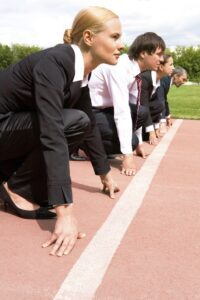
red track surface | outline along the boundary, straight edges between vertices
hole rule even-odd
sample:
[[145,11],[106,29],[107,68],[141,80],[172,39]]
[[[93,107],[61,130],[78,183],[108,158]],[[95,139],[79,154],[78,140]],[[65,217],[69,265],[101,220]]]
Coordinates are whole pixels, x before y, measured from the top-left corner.
[[[200,121],[193,121],[185,120],[181,125],[162,160],[140,207],[132,221],[102,278],[102,282],[95,291],[94,299],[99,300],[200,300],[200,294],[200,193],[200,140],[199,136],[200,128]],[[41,245],[49,236],[55,221],[51,220],[46,221],[24,220],[6,212],[0,206],[1,232],[0,263],[0,300],[32,300],[49,300],[54,298],[72,268],[91,241],[98,230],[114,208],[127,186],[133,182],[132,178],[121,175],[119,171],[119,160],[111,160],[114,176],[121,189],[114,201],[101,193],[101,186],[99,178],[93,174],[90,162],[70,162],[76,213],[79,220],[80,230],[87,233],[86,238],[78,241],[76,247],[70,255],[62,258],[48,256],[49,249],[42,249]],[[137,169],[142,168],[145,160],[136,156]],[[77,294],[76,300],[90,300],[85,296],[81,297]],[[145,144],[147,151],[151,152],[155,147]],[[73,299],[65,296],[62,300]],[[84,271],[87,274],[87,267]],[[109,243],[105,246],[109,248]]]

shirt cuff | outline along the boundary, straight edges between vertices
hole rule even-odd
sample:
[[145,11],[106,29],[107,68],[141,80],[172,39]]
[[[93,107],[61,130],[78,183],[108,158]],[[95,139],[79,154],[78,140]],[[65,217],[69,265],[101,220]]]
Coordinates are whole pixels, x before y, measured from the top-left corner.
[[154,129],[159,129],[159,123],[154,123]]
[[139,143],[139,145],[143,144],[143,141],[141,133],[138,137]]
[[150,125],[146,127],[145,130],[147,132],[155,131],[154,130],[154,126],[152,125]]
[[121,153],[124,154],[129,154],[133,153],[132,146],[132,145],[129,147],[120,147]]
[[142,133],[142,127],[139,127],[135,132],[136,136],[138,137],[139,143],[139,144],[143,144]]

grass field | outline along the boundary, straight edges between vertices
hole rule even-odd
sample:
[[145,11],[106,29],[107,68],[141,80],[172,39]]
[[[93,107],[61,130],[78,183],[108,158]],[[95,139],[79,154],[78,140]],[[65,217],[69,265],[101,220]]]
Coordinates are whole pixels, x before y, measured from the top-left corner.
[[168,100],[170,108],[171,115],[173,118],[194,119],[200,119],[200,86],[192,85],[190,86],[182,86],[178,88],[174,86],[171,87],[169,92],[168,95]]

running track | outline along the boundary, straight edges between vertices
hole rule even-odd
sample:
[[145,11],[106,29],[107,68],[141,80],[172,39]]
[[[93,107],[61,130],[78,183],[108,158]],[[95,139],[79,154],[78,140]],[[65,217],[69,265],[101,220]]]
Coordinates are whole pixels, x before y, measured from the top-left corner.
[[136,177],[127,177],[119,174],[119,160],[111,160],[114,176],[121,189],[114,201],[100,192],[101,185],[98,176],[94,176],[89,162],[70,162],[76,211],[81,231],[87,232],[86,238],[78,241],[71,255],[60,258],[48,256],[49,249],[42,249],[40,245],[47,239],[54,224],[55,220],[41,221],[21,219],[5,212],[0,206],[1,230],[0,267],[0,299],[5,300],[52,300],[196,300],[200,300],[200,169],[200,121],[176,120],[171,128],[156,147],[145,144],[146,149],[150,154],[146,160],[136,157],[138,171]]

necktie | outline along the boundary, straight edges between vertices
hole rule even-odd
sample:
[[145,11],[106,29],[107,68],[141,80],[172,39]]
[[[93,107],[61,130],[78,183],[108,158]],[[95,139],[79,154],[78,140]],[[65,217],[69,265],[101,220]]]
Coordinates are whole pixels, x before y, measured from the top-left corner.
[[140,102],[141,92],[142,80],[140,75],[136,75],[135,80],[136,78],[138,93],[136,103],[136,118],[135,122],[134,131],[136,130],[138,118],[139,112]]

